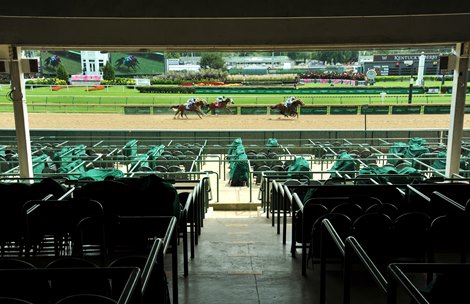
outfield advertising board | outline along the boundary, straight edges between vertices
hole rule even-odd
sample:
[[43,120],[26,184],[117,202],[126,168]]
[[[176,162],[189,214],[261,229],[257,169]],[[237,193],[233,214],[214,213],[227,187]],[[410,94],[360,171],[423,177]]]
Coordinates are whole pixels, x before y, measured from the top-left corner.
[[305,106],[300,108],[300,112],[301,114],[312,115],[326,115],[328,112],[328,107],[326,106],[318,106],[312,107],[314,106],[309,106],[307,107]]
[[426,114],[449,114],[450,112],[450,105],[424,105],[423,113]]
[[421,112],[421,107],[420,105],[412,106],[414,105],[409,106],[404,105],[400,106],[392,106],[392,114],[420,114]]
[[241,107],[240,112],[240,114],[245,115],[266,115],[267,113],[267,107],[265,106],[261,107]]
[[331,106],[330,109],[330,114],[335,115],[354,115],[358,113],[358,107],[356,106]]
[[124,113],[127,114],[150,114],[151,112],[151,108],[149,107],[143,107],[129,106],[125,106],[124,109]]

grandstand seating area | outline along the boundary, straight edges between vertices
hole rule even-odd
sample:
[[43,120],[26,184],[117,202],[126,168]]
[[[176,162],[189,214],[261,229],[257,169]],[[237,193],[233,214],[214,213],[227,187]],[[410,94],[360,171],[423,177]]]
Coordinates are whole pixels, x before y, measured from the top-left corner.
[[[226,178],[230,187],[242,187],[251,192],[258,190],[259,213],[268,218],[292,257],[302,255],[298,273],[305,276],[320,272],[319,301],[325,304],[328,266],[339,264],[344,274],[343,288],[345,303],[351,302],[351,282],[358,264],[364,264],[391,303],[397,303],[397,285],[405,284],[410,298],[419,303],[442,303],[440,290],[429,288],[444,276],[449,280],[468,274],[470,189],[468,181],[470,142],[465,141],[462,149],[461,172],[452,178],[444,178],[445,142],[440,138],[305,140],[301,144],[270,138],[257,141],[234,138],[178,141],[169,139],[107,139],[40,137],[32,139],[34,179],[19,179],[16,147],[12,138],[2,138],[0,144],[0,196],[2,200],[0,216],[0,279],[3,285],[0,298],[18,298],[31,303],[178,303],[182,296],[178,289],[181,274],[191,280],[190,269],[196,255],[210,201],[223,205],[224,198],[218,195]],[[444,287],[463,297],[460,283]]]

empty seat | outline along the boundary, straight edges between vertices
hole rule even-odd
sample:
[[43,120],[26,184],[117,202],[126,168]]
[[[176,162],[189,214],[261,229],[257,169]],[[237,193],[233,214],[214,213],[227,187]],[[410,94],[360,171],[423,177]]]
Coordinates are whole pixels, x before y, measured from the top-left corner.
[[[344,241],[351,233],[352,220],[346,215],[338,213],[328,213],[316,219],[313,225],[311,233],[310,249],[309,256],[313,258],[320,258],[320,249],[321,228],[323,220],[328,219],[341,239]],[[328,257],[332,257],[339,258],[340,255],[332,239],[327,237],[323,244],[326,247],[322,248]]]
[[35,304],[31,302],[23,299],[10,297],[0,297],[0,303],[5,304]]
[[393,233],[392,233],[394,245],[392,247],[394,255],[399,258],[411,258],[423,262],[427,253],[429,236],[429,232],[431,221],[430,215],[420,212],[410,212],[397,216],[393,223]]
[[390,240],[392,225],[392,221],[387,215],[380,213],[366,213],[357,218],[353,223],[352,228],[352,235],[356,238],[367,253],[372,257],[379,259],[383,262],[385,262],[389,260],[391,242]]
[[[168,286],[167,277],[162,265],[155,264],[152,272],[150,275],[148,283],[143,294],[143,303],[169,303],[170,296]],[[127,256],[116,259],[109,264],[109,267],[139,267],[143,272],[147,262],[147,256]],[[123,280],[112,280],[113,294],[113,298],[118,298],[124,288],[127,278],[123,278]]]
[[63,298],[54,303],[57,304],[108,304],[117,304],[117,301],[111,298],[105,296],[93,294],[74,294],[76,295],[71,295]]
[[457,261],[464,262],[466,261],[466,254],[470,247],[469,243],[470,227],[469,219],[467,215],[457,215],[450,214],[437,217],[431,222],[430,229],[430,262],[441,261],[439,262]]
[[34,265],[27,261],[16,258],[1,258],[0,261],[0,269],[32,269],[36,268]]
[[[71,295],[80,294],[91,294],[107,296],[111,294],[111,287],[108,280],[103,278],[96,278],[85,276],[71,276],[66,279],[63,278],[59,280],[53,279],[50,282],[52,297],[55,301]],[[98,266],[92,262],[83,259],[72,257],[63,257],[55,260],[46,265],[46,268],[97,268]],[[82,303],[88,303],[87,301]]]
[[391,218],[393,220],[396,218],[399,213],[399,211],[398,207],[392,204],[388,203],[383,203],[385,204],[379,203],[381,204],[376,204],[372,205],[366,209],[365,213],[381,213],[385,214]]
[[355,220],[364,213],[362,207],[357,204],[347,202],[336,206],[331,209],[331,213],[338,213],[343,214],[347,216],[353,221]]

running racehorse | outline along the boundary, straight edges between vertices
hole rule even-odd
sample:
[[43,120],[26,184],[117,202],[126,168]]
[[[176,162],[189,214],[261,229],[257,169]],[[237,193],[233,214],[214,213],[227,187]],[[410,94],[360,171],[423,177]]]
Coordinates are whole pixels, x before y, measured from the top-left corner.
[[286,117],[296,117],[298,118],[297,108],[298,106],[302,106],[305,104],[299,99],[297,99],[294,101],[287,107],[282,103],[277,104],[270,107],[272,109],[276,109],[280,111],[280,114],[284,115]]
[[195,112],[201,119],[204,114],[199,107],[203,106],[207,106],[207,102],[204,100],[200,100],[188,106],[182,104],[175,106],[170,107],[175,111],[176,111],[174,118],[175,119],[176,119],[178,115],[178,113],[182,119],[183,115],[187,118],[186,112],[189,111]]
[[228,112],[231,113],[232,113],[230,109],[227,106],[228,103],[234,104],[234,102],[232,98],[225,98],[224,100],[220,101],[213,102],[207,105],[208,109],[206,112],[206,114],[210,112],[211,110],[220,109],[222,110],[223,109]]

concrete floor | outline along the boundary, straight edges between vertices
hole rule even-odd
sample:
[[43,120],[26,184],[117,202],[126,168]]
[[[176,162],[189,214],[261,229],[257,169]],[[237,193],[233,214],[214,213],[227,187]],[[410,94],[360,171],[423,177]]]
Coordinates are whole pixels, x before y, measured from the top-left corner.
[[[253,184],[251,198],[249,187],[231,187],[227,185],[228,178],[221,172],[219,181],[219,202],[216,201],[216,187],[217,179],[211,176],[212,197],[211,206],[207,214],[194,258],[189,263],[189,276],[185,278],[183,274],[182,256],[179,257],[179,303],[202,304],[251,304],[278,303],[282,304],[299,303],[319,303],[319,265],[310,263],[305,277],[301,275],[301,255],[299,250],[296,258],[292,257],[290,251],[290,238],[291,224],[287,228],[288,234],[286,246],[282,244],[282,235],[277,235],[276,228],[271,226],[271,221],[259,206],[260,202],[257,198],[260,186]],[[375,303],[386,303],[386,298],[370,279],[367,273],[359,271],[354,278],[351,304]],[[327,304],[342,303],[343,298],[342,267],[337,264],[327,266]],[[208,161],[203,170],[219,171],[217,163]],[[171,274],[167,274],[169,279],[171,288]],[[239,211],[225,211],[234,208]],[[401,303],[410,303],[408,299]],[[181,249],[178,254],[182,255]]]
[[189,276],[185,278],[180,276],[179,287],[180,303],[204,304],[219,303],[314,303],[318,293],[318,280],[316,275],[312,275],[306,278],[300,274],[300,258],[294,259],[290,255],[288,246],[282,245],[282,237],[277,235],[275,230],[265,216],[253,211],[230,212],[226,211],[210,211],[207,216],[194,259],[190,261]]
[[[195,254],[195,258],[189,262],[189,276],[185,278],[183,274],[182,255],[179,259],[179,303],[202,304],[252,304],[277,303],[281,304],[302,303],[319,303],[319,264],[308,263],[307,276],[301,276],[301,255],[299,250],[296,258],[292,258],[290,251],[290,234],[286,245],[282,245],[282,235],[277,235],[276,230],[264,213],[257,211],[214,211],[211,207],[207,214]],[[371,279],[369,274],[358,264],[352,280],[351,304],[386,304],[386,297]],[[328,264],[327,269],[327,304],[343,304],[343,273],[341,264]],[[402,292],[397,303],[410,304],[410,298]],[[291,227],[289,223],[288,234]]]

